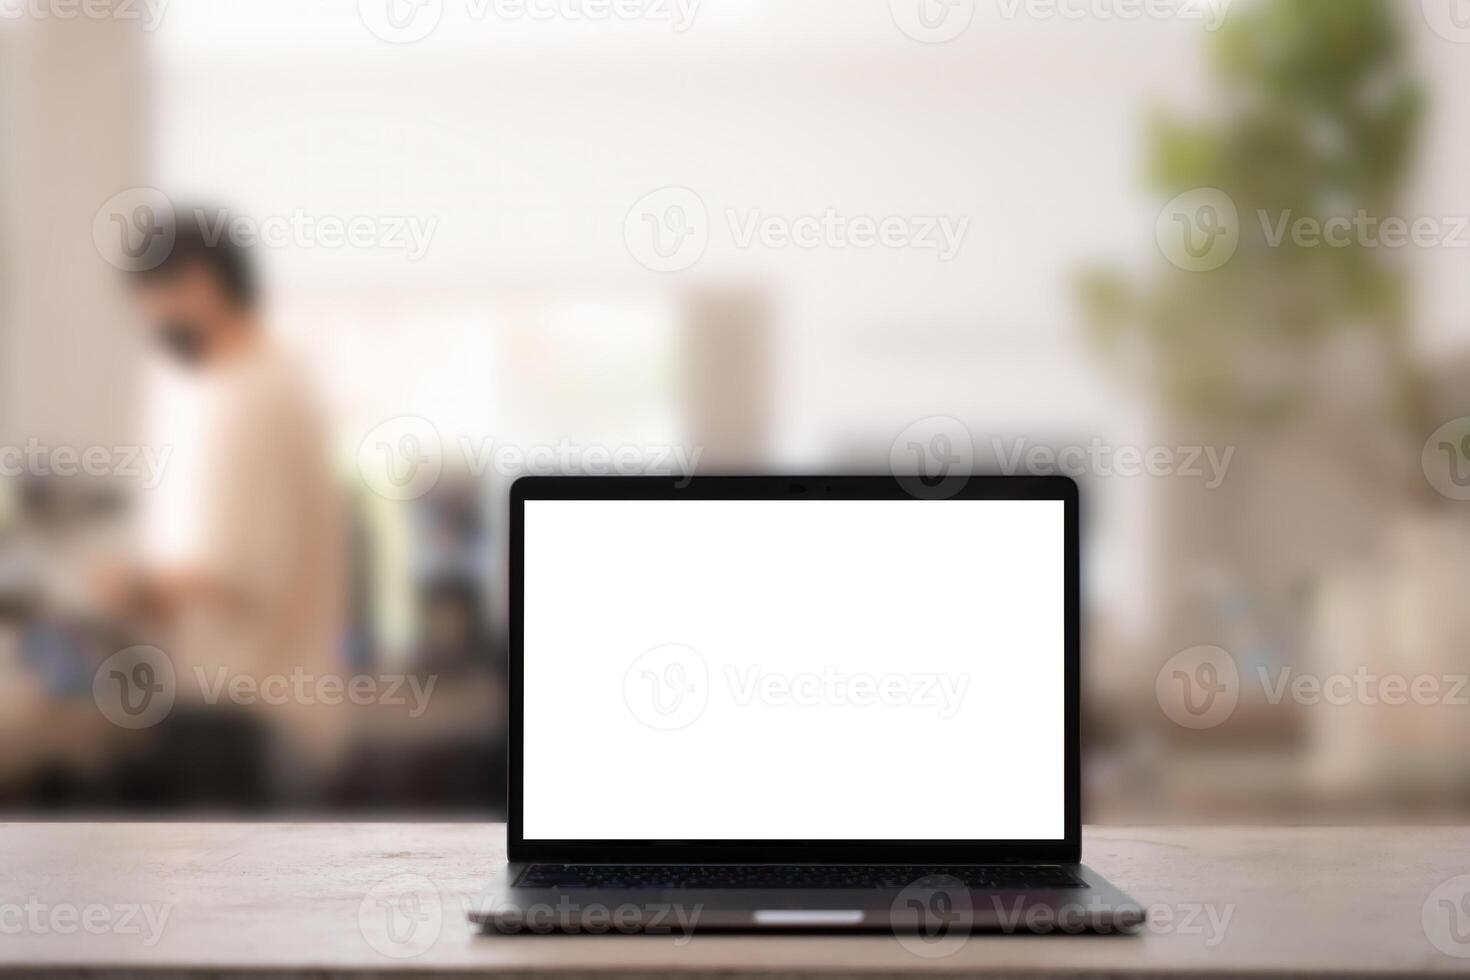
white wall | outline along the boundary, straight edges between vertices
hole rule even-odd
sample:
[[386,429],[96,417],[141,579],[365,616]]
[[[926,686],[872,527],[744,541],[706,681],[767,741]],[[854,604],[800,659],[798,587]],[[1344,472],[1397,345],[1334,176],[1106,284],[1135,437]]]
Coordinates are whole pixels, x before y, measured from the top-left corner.
[[122,285],[115,270],[102,260],[92,240],[93,216],[106,199],[123,188],[141,182],[144,160],[140,38],[132,25],[115,20],[69,20],[1,20],[0,42],[4,47],[4,180],[0,190],[5,266],[0,276],[3,291],[3,370],[0,374],[0,431],[11,445],[33,437],[48,445],[119,445],[136,438],[139,339],[119,300]]

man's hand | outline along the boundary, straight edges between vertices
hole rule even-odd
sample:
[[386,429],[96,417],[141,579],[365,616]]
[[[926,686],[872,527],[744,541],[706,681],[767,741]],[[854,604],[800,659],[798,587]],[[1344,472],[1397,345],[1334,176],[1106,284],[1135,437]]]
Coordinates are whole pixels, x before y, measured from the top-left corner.
[[114,560],[99,563],[89,570],[89,591],[93,599],[104,614],[116,617],[132,618],[141,614],[139,608],[145,588],[141,570],[131,564]]
[[91,590],[95,600],[105,613],[118,617],[143,620],[152,625],[165,625],[191,605],[212,607],[232,614],[248,612],[248,604],[242,594],[203,572],[189,569],[148,571],[133,565],[115,562],[98,565],[91,574]]

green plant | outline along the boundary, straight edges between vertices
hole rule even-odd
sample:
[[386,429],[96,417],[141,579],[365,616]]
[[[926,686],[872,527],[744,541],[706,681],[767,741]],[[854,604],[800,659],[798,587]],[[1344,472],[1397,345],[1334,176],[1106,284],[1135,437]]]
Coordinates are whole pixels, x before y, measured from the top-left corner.
[[1160,113],[1149,125],[1149,182],[1170,196],[1198,188],[1222,189],[1237,205],[1240,228],[1239,249],[1225,266],[1207,273],[1168,268],[1145,287],[1112,270],[1094,270],[1080,284],[1093,338],[1100,348],[1161,394],[1167,405],[1210,419],[1262,423],[1283,420],[1301,408],[1305,397],[1300,370],[1330,336],[1344,330],[1374,331],[1390,362],[1392,403],[1382,408],[1400,422],[1417,425],[1423,391],[1409,353],[1407,285],[1399,256],[1357,242],[1345,247],[1301,247],[1290,238],[1275,244],[1267,230],[1283,216],[1327,218],[1364,212],[1379,219],[1397,214],[1425,101],[1406,52],[1400,5],[1394,0],[1265,0],[1238,8],[1211,42],[1211,62],[1223,99],[1223,112],[1204,121]]

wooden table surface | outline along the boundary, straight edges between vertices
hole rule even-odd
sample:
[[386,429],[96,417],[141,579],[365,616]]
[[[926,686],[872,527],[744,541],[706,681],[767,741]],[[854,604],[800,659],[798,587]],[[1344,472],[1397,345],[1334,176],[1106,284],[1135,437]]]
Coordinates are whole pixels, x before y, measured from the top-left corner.
[[[986,974],[1193,975],[1205,973],[1425,974],[1470,972],[1470,829],[1088,828],[1084,859],[1151,909],[1153,923],[1136,936],[967,936],[938,948],[886,935],[840,937],[747,935],[601,936],[477,935],[464,916],[503,857],[503,828],[486,824],[10,823],[0,831],[0,974],[27,976],[135,976],[202,971],[211,976],[369,977],[451,975],[566,975],[598,972],[711,974]],[[405,913],[391,929],[384,909]]]

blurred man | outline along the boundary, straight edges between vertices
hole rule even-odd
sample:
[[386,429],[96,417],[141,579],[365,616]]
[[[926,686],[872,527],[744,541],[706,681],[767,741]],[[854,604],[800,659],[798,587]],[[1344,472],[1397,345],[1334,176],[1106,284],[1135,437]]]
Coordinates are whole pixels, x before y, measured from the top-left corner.
[[158,265],[131,274],[135,298],[158,351],[168,364],[152,385],[153,440],[174,450],[160,486],[144,495],[142,560],[137,567],[100,576],[105,599],[156,633],[174,668],[177,692],[171,718],[243,717],[242,707],[264,721],[272,777],[287,776],[292,798],[310,797],[339,749],[344,710],[317,697],[319,679],[342,674],[339,661],[345,590],[345,538],[324,425],[306,380],[275,345],[262,322],[256,279],[247,249],[232,242],[220,215],[179,211],[173,247]]

